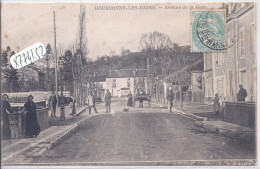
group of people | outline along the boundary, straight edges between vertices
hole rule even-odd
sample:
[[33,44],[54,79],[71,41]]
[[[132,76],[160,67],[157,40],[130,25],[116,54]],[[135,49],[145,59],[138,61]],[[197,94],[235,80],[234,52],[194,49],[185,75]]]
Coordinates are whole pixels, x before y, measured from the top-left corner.
[[[246,97],[247,97],[247,93],[246,89],[243,88],[243,85],[240,84],[239,87],[239,91],[237,95],[237,101],[242,102],[244,102]],[[221,109],[220,103],[219,102],[219,98],[220,100],[218,93],[216,93],[214,98],[213,101],[214,101],[213,108],[213,113],[214,111],[215,115],[219,115],[219,113]]]
[[[90,92],[86,100],[86,104],[89,110],[89,115],[91,115],[92,108],[95,112],[95,113],[99,113],[98,112],[95,105],[96,105],[96,101],[94,96],[92,92]],[[105,99],[106,113],[112,112],[111,111],[111,96],[112,98],[111,94],[108,89],[106,90]]]
[[[38,122],[37,115],[37,107],[33,100],[33,96],[29,95],[27,98],[27,102],[25,103],[23,107],[22,112],[25,112],[25,137],[30,138],[34,138],[38,136],[41,130]],[[1,108],[2,114],[2,139],[10,139],[11,137],[10,123],[9,114],[14,112],[9,102],[9,99],[7,94],[3,94],[2,99],[2,104]],[[88,97],[87,96],[86,105],[88,106],[89,110],[89,114],[91,114],[91,110],[93,109],[96,113],[98,113],[95,105],[95,98],[92,92],[91,91]],[[56,111],[57,99],[53,92],[50,98],[51,116],[56,116]],[[105,99],[106,113],[112,112],[111,111],[111,94],[108,89],[106,90]],[[245,101],[246,96],[247,98],[247,93],[246,89],[244,89],[242,85],[238,85],[240,89],[237,95],[237,101]],[[218,115],[221,108],[219,101],[219,97],[218,93],[216,93],[214,98],[213,111]],[[168,107],[169,111],[172,112],[173,102],[174,98],[174,94],[172,90],[170,90],[167,95]],[[71,98],[70,100],[70,104],[72,109],[72,114],[76,114],[76,109],[75,102],[76,104],[76,99]],[[127,106],[132,107],[133,107],[133,96],[131,92],[130,92],[128,96],[128,99]],[[138,103],[140,104],[138,105],[142,107],[142,103]]]
[[[213,113],[214,111],[215,115],[219,115],[219,113],[221,109],[220,103],[219,102],[219,98],[220,100],[218,93],[216,93],[214,98],[213,101],[214,102],[213,107]],[[240,84],[239,87],[239,91],[237,95],[237,101],[245,101],[246,96],[247,98],[247,93],[246,89],[243,88],[243,85]],[[174,94],[172,90],[170,90],[167,95],[168,107],[169,112],[172,112],[173,102],[174,98]]]
[[[25,112],[25,137],[28,138],[34,138],[38,136],[41,130],[40,129],[40,128],[37,117],[37,109],[36,105],[33,100],[33,96],[31,95],[30,94],[27,98],[27,102],[25,103],[23,107],[22,112]],[[11,139],[10,121],[9,116],[10,113],[14,113],[11,106],[9,102],[9,98],[7,94],[3,94],[2,99],[2,104],[1,108],[2,114],[2,139]]]

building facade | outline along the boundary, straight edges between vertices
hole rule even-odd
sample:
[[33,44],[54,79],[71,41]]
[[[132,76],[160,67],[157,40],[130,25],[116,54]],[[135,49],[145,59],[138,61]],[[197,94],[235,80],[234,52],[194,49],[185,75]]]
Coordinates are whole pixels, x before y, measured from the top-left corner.
[[111,92],[112,96],[123,97],[123,96],[127,96],[130,92],[130,90],[133,94],[134,90],[134,77],[133,70],[116,70],[114,71],[113,71],[107,76],[106,81],[106,89],[107,89]]
[[255,101],[256,97],[256,58],[255,51],[256,47],[255,29],[256,31],[255,22],[255,8],[254,3],[230,3],[224,6],[227,8],[226,33],[227,31],[227,48],[225,52],[205,53],[204,56],[204,66],[203,81],[204,85],[203,89],[205,93],[205,100],[209,103],[213,98],[216,92],[220,97],[220,102],[227,101],[235,101],[238,99],[236,97],[239,90],[239,84],[242,84],[245,89],[247,90],[248,96],[246,97],[246,101]]
[[106,78],[106,82],[105,87],[107,90],[108,88],[112,95],[113,96],[122,97],[127,96],[130,92],[130,90],[132,94],[135,94],[139,92],[139,91],[143,91],[145,94],[147,91],[147,70],[145,69],[139,69],[135,70],[129,69],[121,69],[123,70],[119,70],[111,71],[111,72]]

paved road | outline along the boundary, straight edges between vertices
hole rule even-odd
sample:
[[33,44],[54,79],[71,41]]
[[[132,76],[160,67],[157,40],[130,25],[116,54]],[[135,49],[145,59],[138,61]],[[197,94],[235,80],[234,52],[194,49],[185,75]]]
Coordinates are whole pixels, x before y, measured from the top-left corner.
[[126,100],[121,101],[117,100],[112,105],[114,108],[111,114],[107,114],[95,115],[87,120],[85,124],[79,131],[63,142],[41,156],[34,158],[32,162],[40,163],[45,162],[106,162],[129,161],[161,161],[184,160],[200,160],[233,159],[250,159],[255,158],[254,145],[242,144],[228,138],[210,133],[199,132],[194,126],[194,120],[174,113],[168,113],[167,110],[156,107],[140,109],[136,108],[131,109],[127,112],[123,111]]

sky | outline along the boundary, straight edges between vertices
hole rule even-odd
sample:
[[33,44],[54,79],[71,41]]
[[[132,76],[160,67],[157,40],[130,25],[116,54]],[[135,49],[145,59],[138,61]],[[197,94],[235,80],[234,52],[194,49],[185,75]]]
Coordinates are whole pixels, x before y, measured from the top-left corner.
[[[171,3],[165,4],[129,4],[118,4],[85,3],[87,15],[86,35],[88,40],[87,47],[89,51],[88,57],[95,60],[98,56],[109,55],[110,51],[114,51],[119,55],[122,48],[128,49],[133,52],[141,50],[139,42],[142,34],[156,31],[167,34],[173,42],[183,45],[190,45],[190,9],[165,9],[166,6],[170,7],[184,5]],[[9,45],[13,51],[21,50],[39,41],[45,45],[49,42],[53,48],[54,45],[54,30],[53,11],[55,11],[56,17],[57,48],[68,49],[72,49],[73,45],[76,41],[78,22],[78,16],[80,8],[80,3],[2,3],[2,23],[1,27],[2,43],[3,50]],[[123,5],[130,6],[133,8],[137,6],[139,10],[94,10],[106,6],[121,6]],[[154,9],[144,9],[144,6],[152,5]],[[206,4],[193,4],[196,8],[196,5],[202,6]],[[217,6],[212,4],[209,6]]]

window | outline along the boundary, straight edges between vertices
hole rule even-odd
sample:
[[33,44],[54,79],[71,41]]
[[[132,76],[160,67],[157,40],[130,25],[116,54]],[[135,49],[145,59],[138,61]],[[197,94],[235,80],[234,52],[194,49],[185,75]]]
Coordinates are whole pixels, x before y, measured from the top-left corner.
[[217,58],[216,56],[217,59],[216,60],[217,67],[222,67],[224,64],[224,58],[222,53],[216,53]]
[[113,79],[113,87],[116,87],[116,79]]
[[217,80],[217,91],[219,95],[219,96],[223,96],[224,92],[223,94],[223,78],[221,78]]
[[[252,82],[251,85],[250,89],[252,90],[250,90],[251,94],[251,101],[255,101],[255,84],[254,83],[256,82]],[[251,72],[251,77],[252,75],[251,79],[254,79],[255,77],[254,67],[253,69],[252,67]]]
[[130,78],[128,78],[127,81],[127,87],[131,88],[130,87],[131,85],[130,84]]
[[[231,36],[229,32],[227,34],[227,41],[226,46],[230,46],[232,44],[231,40]],[[227,51],[227,55],[228,59],[231,59],[231,51],[230,47],[228,47],[226,53]]]
[[240,76],[239,83],[240,85],[241,83],[246,90],[248,86],[247,83],[248,85],[247,80],[247,72],[246,68],[242,68],[244,69],[240,69]]
[[245,51],[244,46],[244,31],[243,27],[240,31],[239,36],[239,51],[240,57],[241,59],[245,57],[245,53],[244,49]]
[[255,39],[254,34],[255,28],[254,27],[254,23],[252,23],[250,27],[250,50],[251,54],[254,54],[254,46],[255,42],[254,37]]
[[217,67],[220,67],[220,58],[217,52],[216,55],[217,56],[216,59],[217,57],[216,61]]
[[232,96],[233,94],[232,81],[232,70],[230,70],[232,69],[228,70],[229,84],[229,95]]

